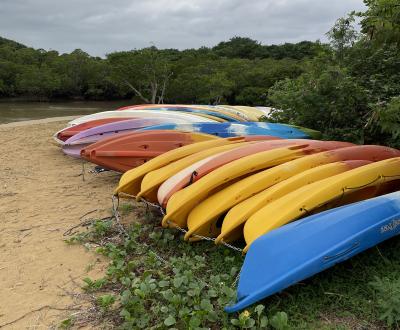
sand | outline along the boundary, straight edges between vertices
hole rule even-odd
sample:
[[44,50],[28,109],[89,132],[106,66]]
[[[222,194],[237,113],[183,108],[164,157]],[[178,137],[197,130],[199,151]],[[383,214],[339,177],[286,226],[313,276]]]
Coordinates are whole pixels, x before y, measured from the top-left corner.
[[72,312],[63,310],[70,308],[73,300],[68,292],[80,292],[81,279],[88,276],[96,278],[103,273],[106,263],[97,256],[80,245],[74,246],[67,245],[64,241],[63,233],[72,226],[81,222],[80,217],[88,212],[96,210],[85,218],[110,215],[112,192],[120,177],[116,173],[86,174],[82,181],[82,162],[63,155],[59,147],[52,142],[52,134],[66,125],[66,119],[53,119],[0,125],[0,329],[45,329],[56,326],[62,319]]

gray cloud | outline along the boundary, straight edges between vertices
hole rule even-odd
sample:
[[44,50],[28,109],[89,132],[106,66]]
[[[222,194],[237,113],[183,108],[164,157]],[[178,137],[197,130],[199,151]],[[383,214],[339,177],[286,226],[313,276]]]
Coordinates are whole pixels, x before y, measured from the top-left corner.
[[12,39],[36,48],[53,49],[63,52],[69,52],[79,47],[91,54],[101,56],[112,51],[146,47],[153,44],[160,48],[196,48],[202,46],[212,46],[235,35],[250,37],[266,44],[324,39],[324,35],[338,18],[353,10],[363,10],[364,6],[362,0],[199,0],[74,0],[0,0],[0,36]]

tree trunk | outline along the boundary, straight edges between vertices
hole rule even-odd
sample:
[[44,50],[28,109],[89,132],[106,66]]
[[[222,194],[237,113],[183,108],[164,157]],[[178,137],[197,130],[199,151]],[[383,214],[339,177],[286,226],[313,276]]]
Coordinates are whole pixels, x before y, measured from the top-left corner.
[[136,94],[138,96],[146,103],[149,104],[150,102],[147,98],[143,96],[141,92],[138,90],[131,84],[126,80],[125,81],[125,82],[129,88],[131,88]]

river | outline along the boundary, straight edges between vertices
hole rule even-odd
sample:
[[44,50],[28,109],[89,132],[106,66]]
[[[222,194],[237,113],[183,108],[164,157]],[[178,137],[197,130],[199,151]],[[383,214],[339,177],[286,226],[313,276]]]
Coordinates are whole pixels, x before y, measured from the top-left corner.
[[66,116],[83,115],[102,111],[113,110],[126,105],[133,104],[131,101],[124,100],[122,101],[87,101],[65,102],[22,102],[18,101],[14,102],[4,101],[0,101],[0,124],[18,121],[30,120],[54,117]]

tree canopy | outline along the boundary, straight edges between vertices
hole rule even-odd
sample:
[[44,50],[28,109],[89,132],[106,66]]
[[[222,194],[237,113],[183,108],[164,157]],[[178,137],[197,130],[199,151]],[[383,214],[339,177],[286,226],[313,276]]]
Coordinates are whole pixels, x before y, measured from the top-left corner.
[[235,37],[212,48],[203,47],[196,49],[179,50],[175,49],[158,49],[154,46],[142,49],[135,49],[107,54],[106,58],[93,57],[79,49],[67,54],[30,48],[8,39],[0,38],[0,97],[14,97],[23,96],[42,100],[60,98],[103,99],[132,98],[138,102],[153,103],[173,102],[192,103],[214,103],[225,102],[232,103],[265,104],[267,89],[281,79],[295,77],[302,72],[302,62],[315,56],[322,46],[318,43],[305,41],[297,44],[288,44],[267,46],[249,38]]

